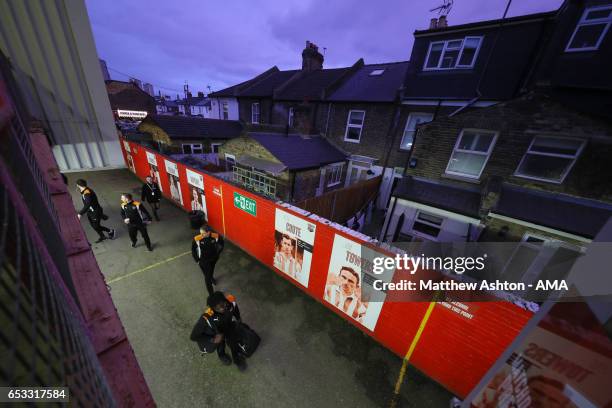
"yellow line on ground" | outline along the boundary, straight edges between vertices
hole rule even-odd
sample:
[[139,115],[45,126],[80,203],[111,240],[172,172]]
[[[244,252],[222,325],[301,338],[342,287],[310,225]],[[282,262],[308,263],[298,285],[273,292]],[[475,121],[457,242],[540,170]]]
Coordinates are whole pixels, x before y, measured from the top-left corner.
[[395,408],[397,404],[402,383],[403,383],[409,361],[412,355],[428,321],[431,315],[438,298],[439,293],[436,293],[429,304],[425,314],[423,317],[418,329],[403,360],[402,366],[394,389],[394,394],[391,400],[390,407]]
[[191,251],[188,251],[171,257],[135,271],[131,272],[127,274],[110,280],[106,284],[111,284],[124,279],[132,276],[146,271],[152,269],[161,265],[172,261],[186,255],[191,253]]

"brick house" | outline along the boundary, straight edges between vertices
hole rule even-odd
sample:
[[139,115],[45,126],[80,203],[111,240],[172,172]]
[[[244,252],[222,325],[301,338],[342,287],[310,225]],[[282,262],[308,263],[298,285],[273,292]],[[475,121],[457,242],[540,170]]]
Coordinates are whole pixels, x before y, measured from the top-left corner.
[[157,110],[155,100],[153,97],[142,90],[133,82],[126,82],[114,80],[107,80],[105,83],[112,111],[116,118],[124,118],[141,120],[147,115],[155,115]]
[[342,183],[342,170],[345,166],[346,156],[322,137],[293,134],[263,133],[251,132],[242,137],[230,140],[219,147],[219,154],[233,169],[233,180],[248,188],[268,196],[287,201],[298,201],[319,195],[334,188]]
[[148,135],[151,141],[162,153],[200,154],[207,153],[217,153],[219,147],[228,140],[243,135],[243,125],[237,121],[228,121],[193,117],[162,115],[150,115],[141,122],[138,127],[138,132]]
[[568,0],[552,18],[547,17],[542,39],[520,84],[521,96],[481,109],[465,109],[422,126],[418,131],[405,178],[394,191],[380,239],[388,242],[421,240],[442,241],[491,241],[558,242],[579,246],[591,240],[612,214],[612,172],[608,163],[612,150],[612,81],[607,73],[612,71],[612,40],[606,30],[612,23],[612,4],[603,5],[601,1],[581,1]]

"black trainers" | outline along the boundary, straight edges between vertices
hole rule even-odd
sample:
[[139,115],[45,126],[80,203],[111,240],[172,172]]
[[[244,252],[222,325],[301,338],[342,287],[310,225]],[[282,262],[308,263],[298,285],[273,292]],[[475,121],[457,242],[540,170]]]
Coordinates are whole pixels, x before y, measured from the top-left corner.
[[227,355],[219,355],[219,358],[224,365],[231,365],[232,363],[232,358]]
[[132,242],[131,246],[134,248],[136,247],[136,242]]
[[111,230],[108,234],[110,239],[113,240],[115,238],[116,234],[116,233],[115,229],[111,229]]
[[105,240],[106,240],[106,237],[102,237],[104,236],[100,237],[97,241],[96,239],[95,243],[100,243]]
[[148,249],[148,251],[152,252],[153,250],[153,248],[154,247],[150,246],[146,249]]
[[247,366],[246,360],[243,358],[235,362],[237,367],[239,370],[239,371],[243,372],[246,370]]

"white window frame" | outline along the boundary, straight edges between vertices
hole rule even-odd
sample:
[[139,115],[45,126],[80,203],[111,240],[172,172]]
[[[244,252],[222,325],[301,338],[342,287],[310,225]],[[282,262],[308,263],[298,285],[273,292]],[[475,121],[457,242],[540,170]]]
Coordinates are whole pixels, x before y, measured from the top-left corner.
[[[575,138],[544,135],[533,137],[527,150],[523,155],[514,173],[515,176],[527,179],[540,181],[557,184],[562,184],[569,173],[580,156],[586,144],[586,139]],[[561,176],[560,180],[556,180],[522,174],[518,172],[528,154],[540,156],[556,157],[573,160],[571,162]],[[563,139],[565,140],[580,141],[581,145],[573,156],[561,154],[536,152],[529,152],[537,138]]]
[[219,118],[225,120],[229,120],[229,102],[227,101],[222,101],[222,118]]
[[[443,70],[466,69],[470,69],[474,67],[483,41],[484,36],[466,36],[464,38],[430,42],[427,54],[423,66],[423,71],[436,71]],[[460,48],[455,65],[456,66],[443,68],[441,66],[443,59],[443,57],[448,47],[449,42],[461,41]],[[473,38],[479,40],[471,65],[459,65],[459,61],[460,61],[464,51],[464,46],[467,39],[471,39]],[[440,58],[436,67],[427,67],[433,45],[442,43],[443,47],[441,53]]]
[[294,121],[294,107],[289,107],[288,112],[288,125],[289,127],[293,127]]
[[251,104],[251,123],[254,124],[259,124],[260,122],[260,104],[257,102],[255,102]]
[[[222,145],[224,143],[211,143],[211,153],[219,153],[218,152],[218,147]],[[217,151],[215,152],[215,147],[217,147]]]
[[[607,9],[612,10],[612,4],[608,5],[591,7],[585,9],[572,34],[565,48],[565,52],[578,52],[598,50],[600,45],[612,24],[612,13],[606,18],[602,18],[591,20],[586,20],[587,15],[592,11],[605,10]],[[606,25],[601,34],[596,44],[592,47],[576,48],[569,48],[574,39],[576,34],[581,27],[589,25],[597,25],[605,23]]]
[[[439,215],[428,212],[427,211],[417,210],[414,217],[411,228],[410,227],[411,234],[415,235],[419,237],[431,240],[435,240],[437,241],[443,228],[442,227],[446,218]],[[430,235],[414,229],[414,225],[418,222],[430,226],[434,228],[439,228],[439,232],[436,236]],[[439,225],[423,219],[420,219],[419,216],[422,212],[423,213],[429,216],[438,218],[442,219]]]
[[326,183],[327,187],[332,187],[337,185],[341,183],[342,171],[344,166],[344,162],[340,164],[335,164],[328,166],[326,173],[330,175],[330,180],[327,184]]
[[[345,133],[344,137],[344,141],[354,143],[360,143],[360,140],[363,128],[365,123],[365,119],[366,111],[364,110],[350,110],[347,117]],[[352,113],[363,113],[362,125],[358,125],[350,124],[350,117]],[[359,135],[358,139],[351,139],[347,138],[348,134],[349,128],[359,128]]]
[[[433,113],[423,112],[410,112],[406,121],[406,124],[402,136],[400,143],[400,150],[407,151],[411,150],[414,143],[417,130],[417,126],[413,129],[408,129],[408,124],[409,126],[412,116],[428,116],[432,118],[428,121],[422,123],[428,123],[432,121],[434,116]],[[410,131],[414,132],[413,134],[413,142],[409,148],[404,147],[404,140],[406,136],[406,131]]]
[[[181,147],[182,149],[183,154],[202,154],[204,153],[203,146],[202,144],[197,144],[199,143],[194,144],[188,143],[183,143]],[[185,153],[185,146],[189,146],[191,150],[191,153]],[[194,148],[200,150],[200,153],[194,153]]]
[[[487,164],[497,140],[499,132],[485,129],[466,128],[462,129],[457,139],[445,170],[445,174],[470,179],[479,180]],[[449,170],[449,168],[455,152],[480,155],[486,156],[485,160],[477,176],[469,175],[467,174]],[[467,132],[486,133],[493,134],[493,138],[487,152],[483,152],[470,150],[458,149],[458,146],[466,130]]]

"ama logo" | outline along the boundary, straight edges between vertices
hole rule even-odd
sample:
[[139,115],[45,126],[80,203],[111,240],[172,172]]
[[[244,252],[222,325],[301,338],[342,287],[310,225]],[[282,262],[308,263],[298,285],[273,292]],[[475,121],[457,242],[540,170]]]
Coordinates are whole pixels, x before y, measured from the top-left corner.
[[565,280],[555,280],[551,281],[547,280],[539,280],[536,286],[536,290],[546,290],[544,291],[553,290],[568,290],[568,288],[567,284]]

